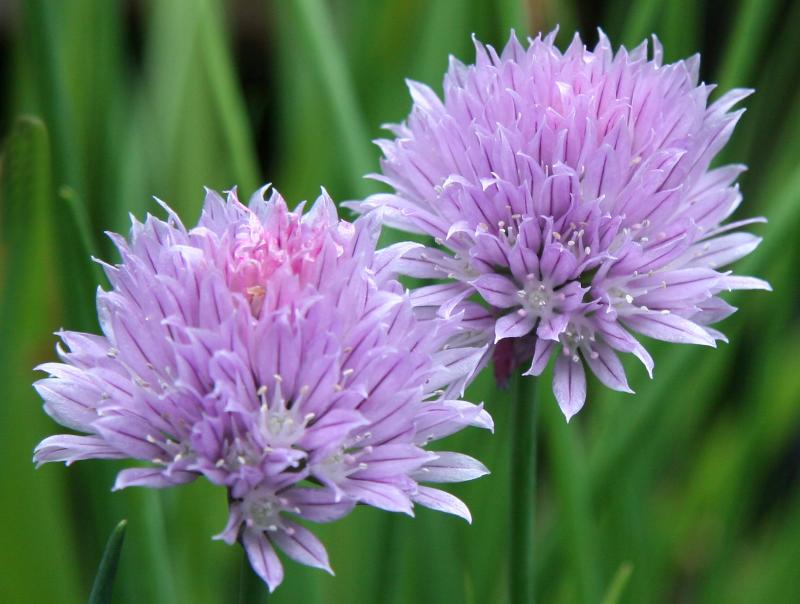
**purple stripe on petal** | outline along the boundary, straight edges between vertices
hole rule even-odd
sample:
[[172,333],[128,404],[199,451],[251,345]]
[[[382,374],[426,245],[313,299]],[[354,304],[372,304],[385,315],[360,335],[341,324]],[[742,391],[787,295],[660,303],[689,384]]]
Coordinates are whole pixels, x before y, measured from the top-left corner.
[[165,488],[187,483],[192,481],[198,476],[195,472],[177,471],[173,471],[168,474],[162,469],[158,468],[132,468],[119,471],[112,490],[119,490],[133,486],[143,486],[153,488]]
[[496,274],[485,274],[470,282],[488,303],[498,308],[508,308],[519,305],[520,300],[517,293],[520,288],[513,283],[510,279]]
[[353,509],[355,502],[348,500],[338,500],[335,492],[326,488],[293,488],[285,494],[290,502],[299,509],[298,516],[315,522],[324,523],[336,520],[348,514]]
[[428,508],[459,516],[471,524],[472,518],[468,508],[461,500],[450,494],[440,490],[423,486],[419,486],[413,497],[414,502]]
[[466,455],[452,452],[436,452],[436,459],[426,462],[424,466],[412,474],[412,478],[425,482],[461,482],[476,479],[489,473],[488,469],[480,462]]
[[624,368],[616,353],[607,345],[601,342],[597,342],[591,345],[590,350],[584,351],[583,357],[589,367],[602,383],[611,389],[623,392],[633,393],[628,384]]
[[288,556],[299,563],[324,570],[332,575],[334,574],[330,567],[327,552],[322,544],[308,529],[294,522],[284,521],[284,527],[270,534],[271,541],[276,545]]
[[242,535],[242,543],[246,552],[251,565],[254,570],[268,585],[270,592],[272,592],[282,583],[284,575],[283,567],[273,548],[263,533],[249,530],[245,530]]
[[38,466],[44,463],[64,461],[68,465],[76,461],[95,458],[110,459],[120,459],[125,458],[126,454],[110,445],[97,436],[56,435],[47,438],[38,444],[34,452],[34,460]]
[[584,367],[580,359],[576,360],[569,355],[559,354],[556,362],[553,375],[553,389],[558,403],[568,422],[582,407],[586,398],[586,383]]
[[722,286],[729,291],[736,290],[757,290],[772,291],[771,285],[767,282],[758,278],[746,276],[726,276],[721,281]]
[[714,339],[701,327],[689,320],[674,314],[664,314],[657,312],[641,311],[622,318],[622,322],[631,329],[650,337],[669,342],[692,344],[697,344],[715,347]]
[[351,479],[341,486],[349,496],[363,503],[392,512],[398,512],[413,516],[413,509],[408,495],[395,486],[375,481]]
[[738,232],[702,242],[694,246],[690,250],[692,264],[714,268],[718,268],[729,264],[747,255],[757,248],[762,239],[749,233]]
[[526,335],[531,332],[536,323],[536,319],[525,312],[520,310],[509,313],[497,320],[495,327],[495,343],[506,338],[516,338]]
[[569,315],[558,314],[552,316],[547,319],[542,319],[540,322],[536,332],[538,338],[544,340],[558,341],[561,334],[565,332],[569,324]]
[[544,370],[549,360],[556,343],[555,341],[537,338],[535,344],[534,351],[530,368],[522,375],[528,375],[539,376]]

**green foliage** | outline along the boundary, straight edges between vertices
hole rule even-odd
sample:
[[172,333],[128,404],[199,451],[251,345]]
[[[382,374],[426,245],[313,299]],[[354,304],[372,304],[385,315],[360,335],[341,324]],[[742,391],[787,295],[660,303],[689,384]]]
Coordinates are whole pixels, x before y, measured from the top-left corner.
[[[245,197],[262,181],[271,181],[293,201],[315,196],[322,184],[340,201],[381,189],[360,176],[378,167],[378,151],[368,140],[381,136],[380,124],[402,120],[410,105],[403,78],[418,78],[439,90],[449,54],[471,61],[470,32],[499,46],[513,25],[521,35],[562,22],[559,41],[565,44],[578,23],[589,42],[600,25],[616,43],[635,44],[652,32],[659,36],[671,61],[699,50],[704,56],[702,79],[757,89],[723,159],[748,164],[741,217],[764,213],[770,224],[754,227],[766,240],[738,269],[770,279],[775,292],[731,297],[742,310],[721,326],[732,342],[716,350],[654,345],[655,381],[631,364],[633,397],[593,386],[588,405],[568,426],[562,422],[545,376],[537,386],[540,411],[535,589],[542,602],[760,602],[800,600],[795,564],[800,543],[800,496],[796,472],[800,417],[800,326],[797,315],[797,270],[800,218],[800,62],[796,47],[800,4],[743,0],[721,13],[718,3],[642,0],[536,2],[465,0],[297,0],[233,3],[212,0],[128,2],[101,0],[27,0],[19,4],[9,57],[0,181],[0,380],[5,390],[0,412],[0,513],[5,520],[0,558],[0,602],[85,602],[110,525],[123,516],[132,522],[115,581],[115,602],[186,603],[266,600],[266,590],[242,568],[240,551],[209,539],[225,525],[225,493],[201,482],[163,493],[137,490],[109,493],[118,463],[93,462],[34,470],[29,458],[37,441],[56,430],[30,386],[37,363],[53,359],[56,328],[96,330],[93,291],[102,280],[88,255],[115,260],[103,230],[126,231],[129,213],[161,212],[150,196],[166,199],[190,223],[197,217],[205,185],[223,190],[238,183]],[[336,578],[289,562],[285,583],[269,602],[503,602],[508,596],[510,394],[497,392],[486,374],[468,392],[470,400],[484,401],[496,420],[495,436],[476,431],[452,437],[454,447],[474,453],[493,470],[489,477],[451,489],[471,506],[474,524],[420,509],[413,520],[367,509],[318,530],[329,551]]]
[[101,560],[95,580],[88,600],[89,604],[110,604],[112,600],[113,586],[118,564],[122,549],[127,521],[122,519],[111,533]]

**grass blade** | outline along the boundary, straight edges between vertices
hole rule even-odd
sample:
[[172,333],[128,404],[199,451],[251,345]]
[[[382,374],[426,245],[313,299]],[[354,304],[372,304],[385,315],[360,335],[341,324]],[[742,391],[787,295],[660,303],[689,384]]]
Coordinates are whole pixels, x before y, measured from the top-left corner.
[[[59,289],[53,287],[57,257],[54,240],[51,152],[46,128],[40,119],[25,115],[15,121],[3,153],[0,183],[0,360],[0,381],[4,388],[4,400],[0,408],[0,426],[5,428],[0,443],[0,466],[5,486],[0,491],[0,513],[8,520],[4,525],[0,561],[0,600],[12,602],[52,602],[64,600],[64,594],[79,594],[78,548],[72,532],[63,529],[70,526],[69,507],[51,503],[66,500],[62,468],[48,468],[34,473],[30,458],[33,447],[52,425],[44,414],[30,385],[34,378],[33,367],[43,360],[43,350],[48,356],[52,340],[49,326],[54,323],[59,301]],[[42,568],[47,569],[47,580],[42,580]]]
[[110,604],[112,595],[114,581],[123,544],[127,524],[127,520],[122,519],[112,532],[109,538],[101,560],[95,580],[89,597],[88,604]]
[[362,115],[346,65],[341,46],[336,38],[331,17],[325,2],[318,0],[291,0],[285,3],[291,26],[301,39],[301,46],[308,62],[315,72],[323,93],[319,97],[328,100],[336,128],[337,137],[345,155],[352,191],[359,196],[364,196],[374,189],[374,185],[362,177],[373,170],[377,154],[372,150],[369,140],[369,131],[362,119]]
[[623,562],[615,574],[600,604],[618,604],[620,601],[633,571],[633,566],[628,562]]

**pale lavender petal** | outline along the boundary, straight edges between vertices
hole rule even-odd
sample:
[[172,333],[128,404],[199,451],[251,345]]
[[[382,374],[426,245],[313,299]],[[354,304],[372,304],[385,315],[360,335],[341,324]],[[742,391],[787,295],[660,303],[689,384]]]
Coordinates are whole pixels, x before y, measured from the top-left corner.
[[173,471],[168,474],[162,468],[131,468],[120,471],[116,478],[113,490],[119,490],[133,486],[143,486],[153,488],[165,488],[187,483],[192,481],[198,476],[195,472],[177,471]]
[[543,280],[547,281],[553,286],[557,286],[562,284],[568,279],[573,277],[578,265],[575,255],[567,248],[560,244],[546,244],[542,253],[540,264],[540,268]]
[[592,371],[604,385],[614,390],[630,393],[633,393],[628,384],[624,368],[616,353],[607,345],[601,342],[597,342],[592,344],[588,353],[582,356]]
[[448,436],[462,429],[464,425],[469,425],[488,429],[493,431],[494,425],[490,415],[484,410],[482,405],[474,405],[466,401],[454,400],[444,400],[426,404],[422,412],[417,417],[415,443],[422,444]]
[[163,454],[163,448],[154,443],[156,430],[144,422],[134,417],[111,416],[103,417],[94,424],[95,428],[103,439],[118,450],[133,458],[151,460]]
[[326,446],[329,442],[343,442],[353,429],[369,424],[368,420],[357,411],[345,409],[332,409],[326,413],[307,430],[299,442],[304,448],[311,450]]
[[515,311],[498,319],[495,326],[495,343],[505,338],[515,338],[523,336],[529,333],[534,327],[536,323],[536,319],[523,311]]
[[628,327],[644,335],[668,342],[697,344],[715,347],[715,342],[702,327],[689,320],[674,314],[665,314],[658,312],[642,312],[622,318],[623,323]]
[[413,509],[409,496],[400,489],[392,485],[371,481],[350,479],[344,486],[348,496],[367,504],[387,511],[403,513],[413,517]]
[[428,462],[411,476],[422,482],[461,482],[476,479],[489,473],[488,469],[480,462],[466,455],[452,452],[436,452],[437,458]]
[[517,294],[519,288],[509,279],[500,275],[488,274],[480,276],[471,283],[486,301],[498,308],[508,308],[519,304],[519,298]]
[[558,403],[568,422],[582,407],[586,398],[586,382],[583,364],[579,359],[574,359],[567,355],[562,354],[557,357],[553,375],[553,389]]
[[528,375],[539,376],[544,370],[549,360],[556,343],[554,341],[537,338],[530,368],[523,375]]
[[468,508],[460,499],[444,491],[424,486],[419,486],[413,497],[414,502],[428,508],[459,516],[471,524],[472,518]]
[[336,494],[328,489],[316,488],[294,488],[287,494],[292,504],[300,511],[296,512],[302,517],[315,522],[324,523],[336,520],[348,514],[354,508],[354,501],[337,499]]
[[[45,410],[53,419],[66,427],[76,430],[88,430],[92,422],[97,418],[96,405],[100,398],[100,393],[87,384],[85,385],[70,379],[66,374],[57,378],[49,378],[37,381],[34,385],[37,392],[45,401]],[[55,366],[50,369],[41,365],[40,370],[51,371],[52,375],[57,375],[59,364],[51,364]]]
[[725,266],[747,255],[757,248],[762,239],[749,233],[739,232],[719,237],[697,244],[691,260],[693,264],[713,268]]
[[412,473],[422,466],[427,464],[434,457],[434,453],[428,452],[415,445],[399,444],[387,444],[375,447],[371,451],[366,452],[359,458],[364,467],[352,476],[362,479],[378,480],[383,476],[393,473]]
[[757,290],[772,291],[771,285],[767,282],[758,278],[746,276],[731,276],[733,275],[724,277],[721,281],[721,283],[728,291],[737,290]]
[[566,330],[569,323],[569,316],[561,314],[554,315],[546,319],[542,319],[536,332],[539,339],[555,341],[558,341],[560,335]]
[[299,563],[324,570],[332,575],[334,574],[330,566],[327,553],[323,545],[308,529],[294,522],[286,521],[283,529],[270,534],[271,540],[288,556]]
[[229,516],[225,528],[219,533],[213,536],[212,539],[223,541],[229,545],[233,545],[239,537],[241,526],[242,526],[243,518],[240,505],[232,505],[229,509]]
[[630,288],[643,292],[634,295],[635,304],[657,309],[662,308],[672,309],[695,304],[710,297],[713,289],[720,280],[720,275],[711,269],[703,268],[688,268],[670,271],[659,272],[651,276],[633,279],[627,283]]
[[271,593],[283,582],[284,573],[283,566],[271,545],[263,533],[254,533],[254,531],[244,530],[242,537],[242,542],[253,570],[266,582]]
[[47,438],[38,444],[34,452],[34,461],[39,465],[49,462],[57,462],[62,461],[69,465],[76,461],[93,458],[112,459],[120,459],[125,458],[126,454],[111,446],[99,437],[95,436],[56,435]]

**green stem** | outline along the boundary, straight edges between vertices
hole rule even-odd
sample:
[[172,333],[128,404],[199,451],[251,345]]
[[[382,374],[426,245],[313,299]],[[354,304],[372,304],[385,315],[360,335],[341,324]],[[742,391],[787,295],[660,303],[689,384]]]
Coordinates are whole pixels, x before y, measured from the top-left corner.
[[144,529],[148,556],[152,562],[150,580],[154,586],[154,590],[157,602],[164,603],[175,602],[177,591],[169,555],[169,549],[166,538],[163,504],[161,492],[149,489],[141,492],[141,499],[144,521]]
[[574,585],[577,596],[575,601],[587,604],[596,604],[600,597],[596,544],[595,525],[591,507],[587,471],[587,456],[583,453],[577,426],[566,422],[557,405],[549,404],[542,410],[546,458],[552,462],[548,466],[553,486],[558,513],[558,523],[562,528],[562,537],[567,559],[564,567],[571,568],[571,581]]
[[536,478],[536,430],[538,405],[534,395],[535,388],[525,388],[525,378],[517,377],[515,386],[516,394],[513,412],[511,467],[511,503],[510,570],[510,594],[512,604],[529,604],[535,601],[534,576]]

